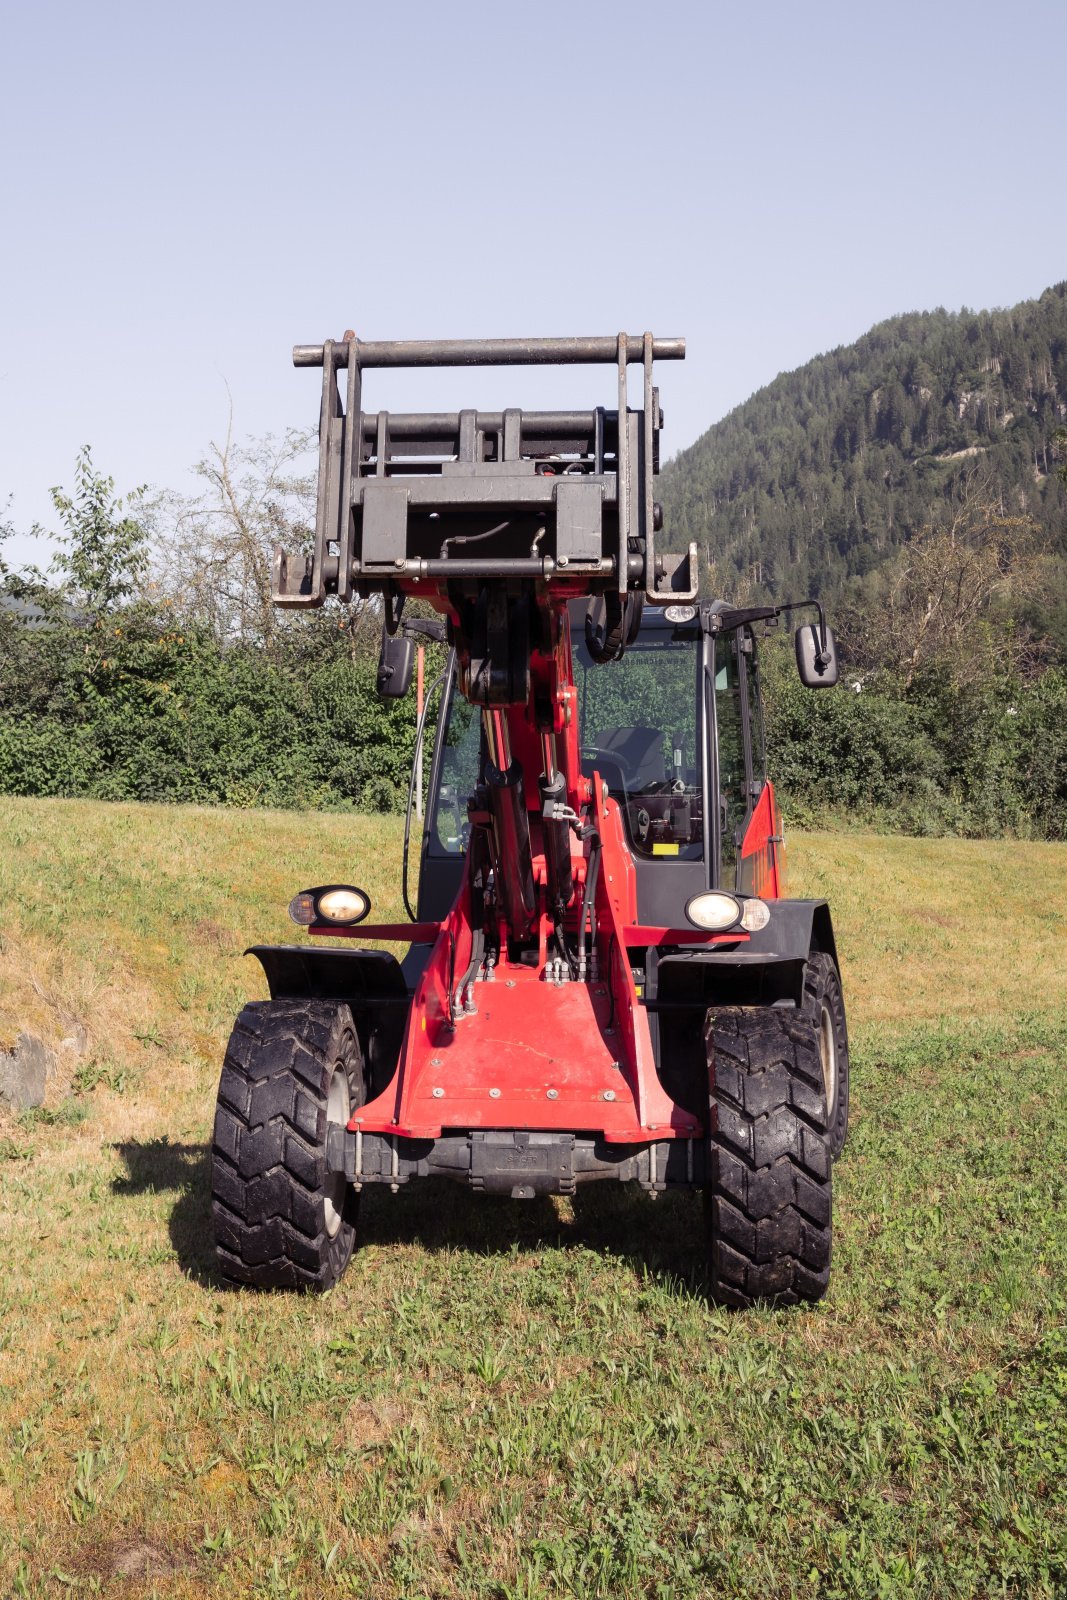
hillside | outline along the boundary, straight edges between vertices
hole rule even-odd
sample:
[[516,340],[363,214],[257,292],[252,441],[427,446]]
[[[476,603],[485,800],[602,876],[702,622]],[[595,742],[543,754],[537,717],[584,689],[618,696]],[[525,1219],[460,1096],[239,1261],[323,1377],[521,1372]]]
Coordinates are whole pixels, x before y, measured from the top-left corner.
[[1067,422],[1067,286],[1066,281],[1009,310],[911,313],[882,322],[854,344],[818,357],[759,390],[665,467],[661,483],[669,541],[675,548],[694,538],[725,584],[741,575],[769,593],[829,592],[872,571],[950,498],[968,473],[985,474],[1009,513],[1026,513],[1039,520],[1059,555],[1067,557],[1067,491],[1057,473],[1055,432]]

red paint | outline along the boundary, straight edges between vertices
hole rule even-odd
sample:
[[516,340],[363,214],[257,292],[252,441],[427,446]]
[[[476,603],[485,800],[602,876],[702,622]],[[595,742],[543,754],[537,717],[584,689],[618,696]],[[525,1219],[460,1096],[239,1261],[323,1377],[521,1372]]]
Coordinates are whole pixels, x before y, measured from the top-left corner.
[[[533,922],[535,965],[509,964],[504,936],[493,980],[474,984],[475,1013],[451,1016],[455,991],[469,966],[472,946],[471,905],[466,879],[449,916],[441,923],[312,928],[311,932],[375,939],[434,940],[432,953],[414,994],[397,1070],[387,1090],[352,1116],[350,1129],[432,1139],[447,1129],[557,1130],[600,1135],[610,1142],[629,1143],[700,1134],[700,1122],[665,1094],[656,1071],[648,1014],[638,999],[628,951],[636,945],[722,943],[726,939],[688,929],[648,928],[637,922],[635,873],[621,812],[598,778],[588,780],[581,774],[577,700],[566,611],[569,587],[553,585],[550,648],[532,654],[530,704],[506,708],[512,757],[522,765],[530,812],[534,877],[540,902]],[[557,761],[574,811],[591,801],[602,848],[596,895],[598,980],[554,985],[543,978],[551,927],[544,896],[545,866],[537,799],[543,753],[533,705],[550,708]],[[575,942],[590,845],[571,838],[576,892],[568,914],[570,943]],[[447,612],[447,600],[439,595],[435,604]]]
[[399,924],[373,924],[341,925],[317,923],[309,925],[308,934],[412,943],[427,943],[436,940],[442,925],[438,922],[413,923],[408,922]]
[[779,899],[783,892],[781,865],[779,854],[781,833],[781,818],[772,786],[769,782],[764,785],[742,842],[740,889],[742,893],[770,900]]

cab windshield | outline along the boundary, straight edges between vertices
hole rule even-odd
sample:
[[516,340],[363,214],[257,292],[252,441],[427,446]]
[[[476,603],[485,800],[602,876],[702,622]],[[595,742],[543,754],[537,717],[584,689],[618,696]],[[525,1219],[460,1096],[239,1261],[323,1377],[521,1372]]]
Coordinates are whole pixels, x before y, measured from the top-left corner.
[[[597,770],[621,809],[635,856],[693,861],[703,859],[703,780],[697,712],[698,699],[699,633],[694,626],[647,628],[619,661],[597,666],[590,657],[580,627],[573,629],[573,660],[579,699],[582,771],[590,778]],[[477,785],[484,758],[478,710],[454,693],[448,708],[440,765],[440,787],[431,826],[432,852],[451,855],[465,852],[469,835],[467,799]]]
[[637,856],[698,860],[703,856],[703,786],[697,713],[698,631],[692,625],[673,628],[647,628],[619,661],[598,665],[591,660],[580,629],[574,628],[574,664],[579,696],[582,769],[587,777],[597,771],[622,810],[632,848]]

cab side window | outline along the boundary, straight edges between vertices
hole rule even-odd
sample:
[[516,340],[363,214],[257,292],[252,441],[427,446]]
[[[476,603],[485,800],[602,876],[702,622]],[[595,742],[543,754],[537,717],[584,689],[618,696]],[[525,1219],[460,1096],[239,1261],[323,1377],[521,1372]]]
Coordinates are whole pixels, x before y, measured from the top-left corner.
[[755,643],[747,628],[743,633],[741,652],[744,669],[746,693],[751,734],[752,798],[753,805],[767,780],[766,767],[766,751],[764,718]]
[[742,663],[736,630],[715,640],[715,703],[717,724],[719,779],[718,796],[723,884],[731,883],[748,809],[748,778],[746,766],[742,696]]

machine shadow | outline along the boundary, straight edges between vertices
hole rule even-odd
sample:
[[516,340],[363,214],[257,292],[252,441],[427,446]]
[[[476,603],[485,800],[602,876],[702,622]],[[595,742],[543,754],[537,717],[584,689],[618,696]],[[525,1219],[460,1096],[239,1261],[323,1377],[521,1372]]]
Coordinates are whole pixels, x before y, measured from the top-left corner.
[[361,1243],[378,1245],[416,1243],[429,1251],[462,1250],[487,1256],[543,1249],[586,1249],[627,1264],[634,1272],[692,1293],[703,1293],[703,1215],[698,1199],[683,1193],[660,1195],[654,1200],[633,1186],[604,1181],[581,1185],[569,1202],[572,1220],[551,1196],[526,1201],[480,1194],[445,1179],[428,1179],[393,1194],[369,1189],[363,1197],[360,1221]]
[[176,1197],[168,1218],[169,1237],[181,1270],[194,1281],[208,1288],[220,1288],[223,1284],[215,1269],[210,1203],[211,1189],[211,1145],[170,1143],[165,1137],[146,1141],[117,1142],[113,1147],[126,1163],[126,1174],[116,1176],[111,1185],[114,1196],[175,1193]]
[[[686,1193],[660,1195],[655,1201],[636,1188],[606,1181],[580,1186],[567,1208],[547,1197],[526,1201],[475,1193],[445,1179],[426,1179],[393,1193],[370,1187],[363,1195],[358,1232],[361,1245],[418,1245],[431,1252],[462,1251],[487,1257],[546,1249],[591,1250],[667,1286],[691,1294],[703,1294],[703,1217],[698,1200]],[[211,1153],[209,1144],[178,1144],[163,1138],[114,1144],[127,1170],[112,1180],[112,1194],[119,1198],[149,1194],[175,1194],[168,1220],[169,1238],[183,1274],[209,1290],[224,1287],[215,1269],[210,1205]],[[358,1252],[349,1270],[358,1272]]]

